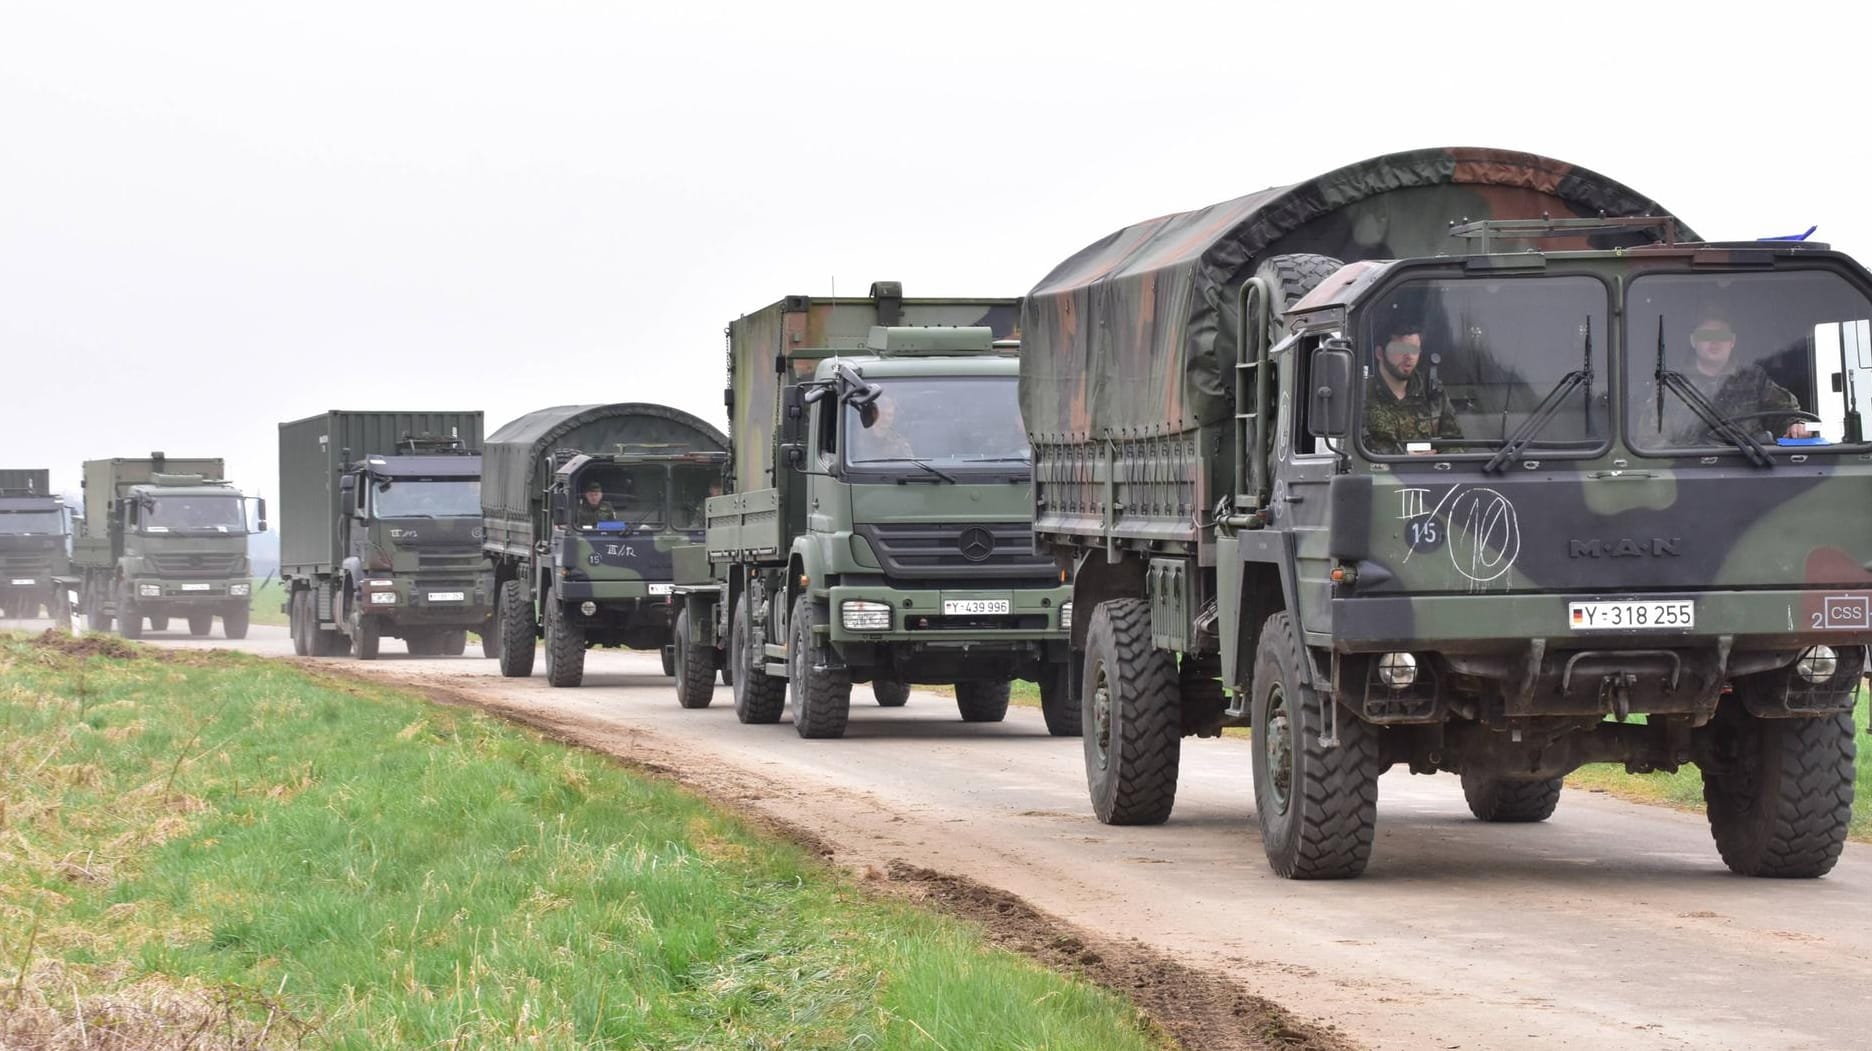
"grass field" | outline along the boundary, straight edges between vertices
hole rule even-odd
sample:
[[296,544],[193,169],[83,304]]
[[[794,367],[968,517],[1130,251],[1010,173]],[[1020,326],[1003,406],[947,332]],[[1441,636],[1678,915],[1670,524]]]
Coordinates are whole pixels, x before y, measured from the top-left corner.
[[794,846],[770,841],[680,790],[485,717],[351,681],[319,680],[285,664],[229,653],[162,653],[111,639],[0,635],[0,1047],[116,1047],[961,1048],[1151,1048],[1163,1043],[1125,1001],[985,944],[970,926],[867,894]]
[[266,584],[260,587],[261,581],[255,581],[256,586],[251,596],[251,623],[256,624],[285,626],[289,621],[282,609],[285,598],[284,585],[275,577],[270,579],[262,578]]

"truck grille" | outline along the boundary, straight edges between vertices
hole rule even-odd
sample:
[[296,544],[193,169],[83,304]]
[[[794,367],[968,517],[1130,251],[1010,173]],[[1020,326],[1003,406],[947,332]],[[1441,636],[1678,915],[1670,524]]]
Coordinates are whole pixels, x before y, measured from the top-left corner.
[[217,553],[166,553],[145,555],[146,563],[157,576],[170,579],[204,578],[221,579],[246,575],[246,556]]
[[10,552],[0,555],[0,573],[17,573],[21,575],[28,573],[41,574],[47,572],[52,561],[53,551],[47,550],[39,552]]
[[1030,523],[1022,521],[1007,523],[972,523],[950,524],[901,523],[859,525],[855,531],[869,542],[888,578],[909,580],[991,580],[1008,587],[1051,587],[1060,581],[1051,559],[1035,554]]

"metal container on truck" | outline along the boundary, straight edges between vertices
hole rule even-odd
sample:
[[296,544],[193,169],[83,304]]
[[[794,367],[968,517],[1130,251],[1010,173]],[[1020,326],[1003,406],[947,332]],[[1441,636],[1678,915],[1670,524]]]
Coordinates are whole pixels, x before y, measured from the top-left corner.
[[492,573],[482,552],[480,479],[483,420],[481,412],[332,411],[279,425],[281,573],[295,653],[323,656],[348,654],[374,660],[384,637],[401,638],[411,655],[462,655],[469,631],[479,634],[484,656],[494,655]]
[[487,440],[483,491],[484,550],[493,565],[498,598],[500,669],[511,678],[531,675],[539,638],[545,639],[547,681],[560,688],[581,685],[587,647],[624,647],[661,652],[666,675],[672,670],[671,629],[672,551],[702,541],[704,500],[721,489],[727,441],[715,427],[684,411],[649,402],[547,407],[508,422]]
[[740,720],[777,722],[791,697],[795,730],[805,738],[838,738],[847,727],[854,683],[868,683],[878,705],[902,706],[913,683],[954,684],[960,718],[981,723],[1003,719],[1014,678],[1038,682],[1047,725],[1055,734],[1078,734],[1077,713],[1064,689],[1071,593],[1058,569],[1032,546],[1029,455],[1015,403],[1018,363],[1011,352],[1019,301],[1011,299],[906,299],[896,282],[879,282],[862,298],[789,297],[730,323],[727,401],[731,410],[733,492],[709,501],[706,552],[684,553],[684,610],[678,622],[678,701],[688,708],[711,703],[716,669],[726,666]]
[[0,616],[22,619],[36,617],[42,608],[55,620],[64,616],[64,590],[54,586],[54,578],[68,575],[71,519],[68,507],[50,491],[49,469],[0,469]]
[[[267,530],[265,500],[246,497],[223,477],[223,460],[170,458],[158,451],[145,458],[120,458],[85,461],[83,478],[85,513],[81,532],[74,538],[70,576],[59,581],[78,594],[79,607],[92,631],[108,631],[114,623],[125,638],[140,638],[146,621],[152,630],[165,631],[171,618],[185,618],[191,635],[206,636],[219,615],[228,639],[244,638],[249,627],[251,583],[247,546],[250,532]],[[246,504],[257,504],[251,528]]]
[[1062,261],[1025,299],[1021,407],[1035,451],[1036,534],[1074,574],[1088,785],[1097,817],[1112,824],[1163,822],[1174,804],[1181,736],[1252,723],[1255,808],[1270,866],[1286,878],[1343,878],[1361,873],[1372,853],[1380,772],[1458,773],[1470,809],[1482,821],[1544,821],[1561,799],[1562,776],[1584,763],[1613,762],[1639,773],[1699,766],[1717,851],[1734,871],[1759,876],[1818,877],[1840,856],[1854,794],[1852,700],[1872,637],[1872,539],[1858,522],[1872,495],[1864,400],[1872,380],[1872,273],[1826,246],[1778,241],[1707,245],[1652,201],[1599,174],[1548,158],[1494,149],[1432,149],[1372,158],[1303,182],[1121,229]]

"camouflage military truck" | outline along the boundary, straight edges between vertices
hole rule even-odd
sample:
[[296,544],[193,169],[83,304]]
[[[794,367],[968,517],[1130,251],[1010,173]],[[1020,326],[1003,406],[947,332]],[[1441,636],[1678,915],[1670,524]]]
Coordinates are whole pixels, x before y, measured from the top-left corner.
[[401,638],[411,655],[462,655],[470,630],[480,634],[484,656],[494,656],[492,573],[483,554],[480,487],[482,422],[481,412],[363,412],[335,410],[279,425],[281,578],[288,594],[285,607],[296,654],[376,659],[383,637]]
[[70,514],[63,502],[50,492],[48,469],[0,469],[0,617],[35,618],[42,608],[54,619],[64,616],[63,590],[54,587],[54,578],[66,576],[69,571]]
[[536,411],[508,423],[487,440],[482,496],[486,555],[492,560],[498,592],[498,643],[501,674],[520,678],[532,673],[537,639],[545,638],[547,680],[554,686],[577,686],[582,682],[585,651],[590,645],[662,651],[665,675],[672,672],[672,549],[702,541],[705,500],[722,486],[726,439],[708,423],[672,407],[643,403],[553,407]]
[[[79,607],[92,631],[108,631],[114,622],[124,638],[140,638],[146,619],[152,630],[165,631],[172,616],[186,619],[191,635],[207,636],[218,614],[228,639],[244,638],[249,628],[251,583],[247,550],[249,532],[267,530],[265,501],[245,497],[223,477],[222,459],[172,459],[157,451],[147,458],[122,458],[86,461],[82,480],[86,515],[72,546],[72,576],[59,581],[78,593]],[[257,503],[256,525],[250,530],[246,501]]]
[[791,690],[795,728],[802,737],[837,738],[846,729],[853,683],[869,682],[878,705],[903,705],[911,683],[953,683],[964,721],[1001,721],[1015,677],[1038,681],[1050,730],[1076,735],[1078,717],[1065,692],[1065,634],[1072,613],[1060,571],[1032,549],[1028,454],[1015,403],[1017,359],[995,350],[994,339],[1014,334],[1016,300],[904,299],[897,283],[878,283],[866,299],[786,298],[729,326],[729,390],[735,492],[710,501],[706,558],[681,567],[686,605],[677,624],[678,700],[688,708],[711,703],[716,668],[727,662],[738,718],[747,723],[777,722]]
[[1072,567],[1089,787],[1097,817],[1112,824],[1163,822],[1175,801],[1181,738],[1252,724],[1255,806],[1269,863],[1283,877],[1337,879],[1362,872],[1372,848],[1379,773],[1393,765],[1459,774],[1470,809],[1483,821],[1538,822],[1554,812],[1564,775],[1584,763],[1617,763],[1636,773],[1699,766],[1718,853],[1736,873],[1813,878],[1831,869],[1848,831],[1855,747],[1849,710],[1872,634],[1871,464],[1864,415],[1872,362],[1872,276],[1846,256],[1805,243],[1705,244],[1651,201],[1600,175],[1545,158],[1483,148],[1380,156],[1303,182],[1121,230],[1068,258],[1034,288],[1024,309],[1021,404],[1035,455],[1036,529],[1043,544]]

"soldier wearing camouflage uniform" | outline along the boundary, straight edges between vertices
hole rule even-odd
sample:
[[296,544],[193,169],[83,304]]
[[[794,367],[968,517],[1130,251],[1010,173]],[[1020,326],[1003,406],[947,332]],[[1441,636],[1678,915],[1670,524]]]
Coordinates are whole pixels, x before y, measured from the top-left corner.
[[1369,378],[1365,394],[1365,443],[1368,450],[1380,455],[1405,453],[1407,443],[1463,436],[1446,397],[1440,388],[1433,390],[1417,368],[1422,352],[1422,333],[1417,327],[1399,327],[1379,343],[1375,353],[1377,368]]
[[[1749,418],[1738,421],[1743,430],[1751,434],[1767,433],[1790,438],[1808,437],[1808,424],[1791,414],[1802,410],[1797,396],[1773,381],[1761,367],[1751,364],[1735,364],[1733,357],[1737,341],[1735,329],[1720,313],[1706,313],[1690,335],[1696,359],[1682,374],[1702,393],[1723,419]],[[1721,443],[1702,419],[1678,399],[1667,402],[1662,429],[1664,443],[1673,446],[1703,446]],[[1654,404],[1648,413],[1651,435],[1659,434]],[[1789,409],[1790,415],[1753,415]]]

